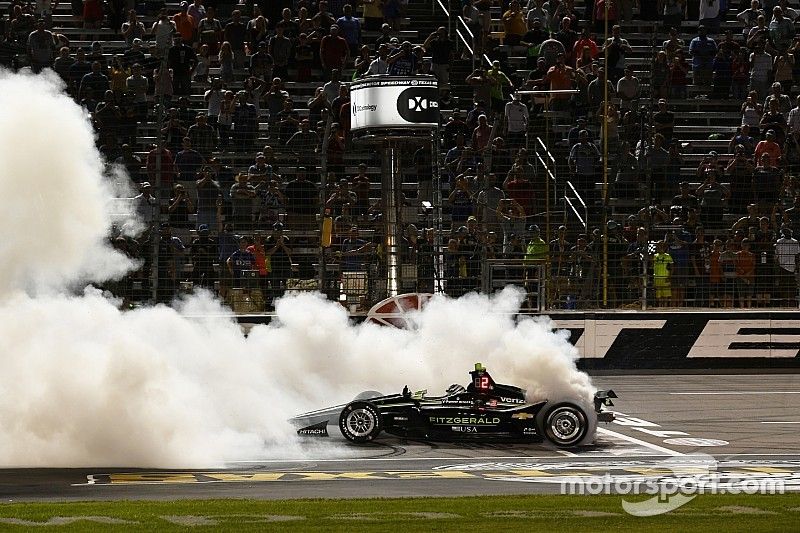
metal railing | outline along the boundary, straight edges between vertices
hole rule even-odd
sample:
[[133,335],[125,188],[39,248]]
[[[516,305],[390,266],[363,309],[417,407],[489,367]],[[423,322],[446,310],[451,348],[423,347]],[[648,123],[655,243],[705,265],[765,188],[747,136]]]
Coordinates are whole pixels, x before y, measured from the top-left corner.
[[570,180],[566,180],[563,199],[564,203],[564,225],[569,226],[569,216],[571,212],[578,220],[579,225],[582,227],[584,234],[588,229],[588,207]]

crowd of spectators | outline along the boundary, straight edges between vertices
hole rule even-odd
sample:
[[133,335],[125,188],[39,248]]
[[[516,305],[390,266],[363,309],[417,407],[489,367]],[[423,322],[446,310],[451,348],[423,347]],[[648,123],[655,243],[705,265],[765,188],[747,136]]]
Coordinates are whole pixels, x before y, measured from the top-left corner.
[[[123,166],[140,191],[133,204],[151,229],[137,240],[114,234],[114,244],[145,260],[141,271],[125,283],[149,292],[153,265],[157,261],[159,299],[167,301],[187,282],[227,294],[231,288],[260,288],[264,308],[298,279],[318,277],[321,219],[333,220],[327,260],[343,272],[365,270],[383,255],[383,202],[373,168],[379,165],[374,153],[351,144],[349,82],[368,75],[433,75],[438,80],[443,117],[437,155],[427,143],[404,154],[404,175],[417,185],[404,199],[418,215],[405,215],[401,256],[417,268],[410,290],[444,290],[455,295],[484,287],[489,264],[506,261],[493,275],[539,291],[537,267],[547,261],[547,299],[554,306],[637,305],[743,307],[796,303],[795,260],[800,219],[800,96],[794,88],[800,76],[800,42],[795,29],[800,10],[786,0],[617,0],[453,0],[449,4],[456,24],[465,24],[473,40],[458,48],[445,25],[407,39],[407,0],[273,0],[253,3],[200,0],[175,4],[88,0],[71,4],[72,32],[63,31],[53,2],[13,0],[0,20],[4,51],[36,72],[52,67],[76,101],[91,113],[101,151],[108,161]],[[725,141],[699,158],[694,157],[696,138],[685,126],[697,115],[712,127],[716,105],[736,101],[738,127],[710,129]],[[550,192],[547,172],[532,154],[536,136],[547,139],[558,179]],[[424,207],[439,200],[445,212],[445,227],[435,228]],[[562,205],[568,178],[580,202]],[[458,58],[477,67],[456,79]],[[356,172],[350,154],[358,152],[363,163]]]

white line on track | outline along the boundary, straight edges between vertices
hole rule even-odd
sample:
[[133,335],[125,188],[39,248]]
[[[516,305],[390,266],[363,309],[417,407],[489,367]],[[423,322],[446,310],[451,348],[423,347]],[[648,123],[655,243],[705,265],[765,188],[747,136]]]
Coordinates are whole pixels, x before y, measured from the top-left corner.
[[800,391],[700,391],[698,392],[670,392],[669,395],[756,395],[779,394],[800,394]]
[[763,421],[760,423],[765,424],[772,424],[783,425],[796,424],[800,424],[800,421]]
[[670,456],[683,456],[683,453],[673,450],[642,440],[620,433],[603,428],[597,428],[597,433],[600,434],[616,437],[648,448],[652,450],[657,451]]

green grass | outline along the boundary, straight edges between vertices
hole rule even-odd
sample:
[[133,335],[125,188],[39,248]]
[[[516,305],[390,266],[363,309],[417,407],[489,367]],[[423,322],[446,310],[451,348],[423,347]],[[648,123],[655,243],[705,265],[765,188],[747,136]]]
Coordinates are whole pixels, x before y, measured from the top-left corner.
[[[623,511],[620,496],[563,496],[559,495],[493,496],[458,498],[321,500],[258,501],[254,500],[190,500],[170,502],[133,501],[64,503],[10,503],[0,505],[0,530],[19,530],[31,528],[31,522],[48,523],[52,526],[38,529],[65,531],[144,530],[271,531],[383,531],[421,532],[440,531],[475,532],[538,531],[562,531],[572,533],[584,531],[632,532],[653,531],[797,531],[800,527],[800,494],[780,495],[701,495],[682,507],[667,514],[645,518],[630,516]],[[96,517],[92,520],[68,521],[65,517]],[[114,519],[116,523],[99,523],[101,519]]]

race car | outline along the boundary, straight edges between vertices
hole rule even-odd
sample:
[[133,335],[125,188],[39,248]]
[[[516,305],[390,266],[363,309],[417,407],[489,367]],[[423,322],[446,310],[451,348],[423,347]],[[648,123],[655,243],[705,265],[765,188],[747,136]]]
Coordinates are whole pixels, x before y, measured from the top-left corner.
[[595,392],[593,410],[582,407],[579,402],[564,401],[552,403],[547,400],[527,402],[524,389],[515,386],[496,383],[482,363],[476,363],[469,386],[451,385],[443,396],[428,397],[425,390],[413,393],[405,386],[401,394],[385,395],[375,392],[365,392],[348,404],[298,415],[291,421],[298,427],[297,434],[303,436],[328,436],[327,425],[338,423],[341,434],[350,442],[358,444],[370,443],[383,432],[403,438],[434,441],[541,442],[546,439],[559,447],[570,447],[582,444],[592,433],[598,421],[611,422],[614,414],[601,408],[613,405],[612,399],[617,397],[613,390]]

